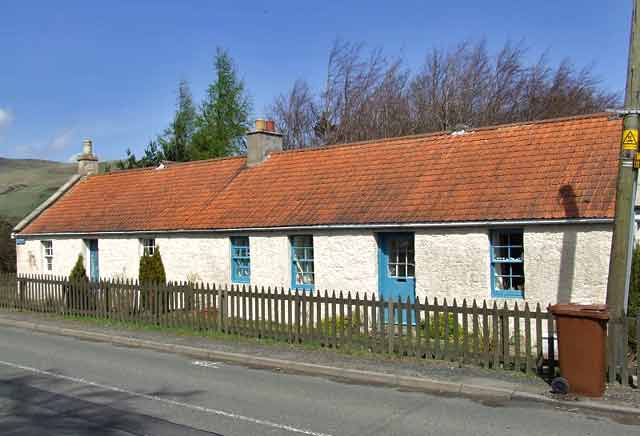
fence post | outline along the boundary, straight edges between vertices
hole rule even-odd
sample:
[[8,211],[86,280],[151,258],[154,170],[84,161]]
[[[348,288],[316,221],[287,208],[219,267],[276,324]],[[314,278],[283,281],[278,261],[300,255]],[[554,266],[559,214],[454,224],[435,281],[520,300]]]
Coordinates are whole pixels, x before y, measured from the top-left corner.
[[554,319],[552,313],[548,311],[547,315],[548,325],[548,350],[549,372],[551,377],[555,377],[555,342]]
[[394,351],[395,323],[395,306],[392,295],[389,295],[388,302],[388,324],[387,328],[388,332],[388,348],[387,352],[392,355]]
[[226,292],[227,286],[219,288],[219,321],[218,326],[220,332],[226,332],[226,319],[225,321],[226,315]]

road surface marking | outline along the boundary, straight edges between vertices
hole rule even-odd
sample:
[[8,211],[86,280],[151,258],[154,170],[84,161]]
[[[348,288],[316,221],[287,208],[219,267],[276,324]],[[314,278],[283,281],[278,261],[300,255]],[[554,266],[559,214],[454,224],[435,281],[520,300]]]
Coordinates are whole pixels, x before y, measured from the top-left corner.
[[219,362],[205,361],[196,360],[191,362],[192,365],[204,367],[217,369],[219,364]]
[[159,402],[170,405],[182,407],[198,411],[265,426],[285,430],[290,432],[313,436],[333,436],[329,434],[316,432],[270,421],[250,417],[226,411],[214,409],[169,399],[141,393],[114,386],[106,385],[81,378],[68,376],[40,369],[0,360],[0,364],[17,369],[48,376],[73,382],[116,392],[123,393],[136,397]]

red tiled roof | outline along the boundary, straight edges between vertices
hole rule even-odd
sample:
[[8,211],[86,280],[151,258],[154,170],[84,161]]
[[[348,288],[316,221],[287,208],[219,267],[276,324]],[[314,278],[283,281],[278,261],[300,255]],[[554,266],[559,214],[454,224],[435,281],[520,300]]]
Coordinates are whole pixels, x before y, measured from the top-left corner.
[[248,169],[242,157],[170,165],[166,168],[123,171],[90,177],[81,181],[25,228],[21,234],[38,233],[175,230],[184,229],[225,229],[344,224],[438,223],[469,221],[586,218],[613,218],[621,121],[609,119],[606,113],[588,116],[483,128],[460,135],[439,133],[272,154],[267,161]]

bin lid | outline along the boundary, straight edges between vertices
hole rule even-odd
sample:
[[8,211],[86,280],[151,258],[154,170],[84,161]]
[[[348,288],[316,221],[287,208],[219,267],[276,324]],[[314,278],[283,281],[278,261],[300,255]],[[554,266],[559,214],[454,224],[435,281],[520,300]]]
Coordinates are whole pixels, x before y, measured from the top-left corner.
[[604,304],[576,304],[571,303],[567,304],[559,304],[551,305],[547,308],[552,314],[556,315],[595,319],[605,320],[609,320],[608,306]]

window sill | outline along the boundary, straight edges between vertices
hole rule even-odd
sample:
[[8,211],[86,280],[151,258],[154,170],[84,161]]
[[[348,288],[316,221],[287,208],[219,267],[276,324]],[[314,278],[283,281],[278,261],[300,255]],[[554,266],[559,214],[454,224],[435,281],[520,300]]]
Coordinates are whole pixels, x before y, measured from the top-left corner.
[[491,298],[496,299],[524,299],[524,291],[514,290],[492,290],[491,294]]
[[315,286],[313,285],[296,285],[294,284],[292,288],[293,293],[294,292],[299,291],[313,292],[315,288]]

